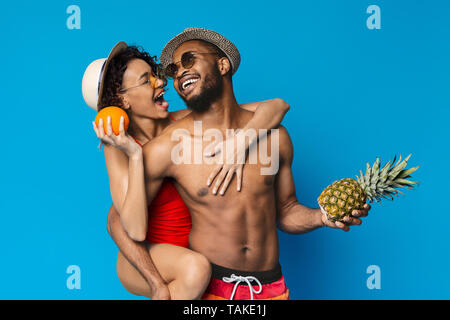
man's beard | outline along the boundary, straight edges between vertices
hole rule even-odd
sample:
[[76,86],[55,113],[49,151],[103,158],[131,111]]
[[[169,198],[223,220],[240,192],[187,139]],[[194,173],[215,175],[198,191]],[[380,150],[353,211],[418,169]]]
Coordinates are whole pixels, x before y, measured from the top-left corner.
[[206,75],[203,86],[200,88],[200,92],[199,94],[188,99],[182,97],[186,104],[188,108],[194,111],[199,113],[207,111],[214,102],[222,95],[223,89],[223,79],[216,65],[212,74],[213,75]]

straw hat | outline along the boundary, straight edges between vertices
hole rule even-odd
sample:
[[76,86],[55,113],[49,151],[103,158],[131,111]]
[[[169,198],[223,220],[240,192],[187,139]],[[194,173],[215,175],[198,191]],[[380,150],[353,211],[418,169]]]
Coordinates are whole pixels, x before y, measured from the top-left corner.
[[186,28],[184,31],[173,38],[166,44],[161,53],[160,60],[164,68],[171,63],[174,51],[184,42],[192,40],[202,40],[214,44],[225,53],[232,66],[232,75],[236,72],[240,63],[240,53],[234,44],[225,37],[214,31],[201,28]]

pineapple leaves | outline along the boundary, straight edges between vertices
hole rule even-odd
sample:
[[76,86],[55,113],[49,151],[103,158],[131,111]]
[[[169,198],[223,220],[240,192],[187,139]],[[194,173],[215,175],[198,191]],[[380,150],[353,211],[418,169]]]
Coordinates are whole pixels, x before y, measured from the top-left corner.
[[368,162],[366,165],[366,173],[365,177],[364,181],[365,179],[365,183],[368,187],[370,185],[371,169],[370,165],[369,164]]
[[400,178],[409,178],[411,173],[415,172],[420,166],[416,166],[418,167],[411,168],[406,170],[404,170],[401,172],[400,173],[397,177]]
[[412,185],[417,184],[418,184],[418,182],[404,179],[396,179],[396,182],[400,184]]
[[397,196],[404,193],[396,189],[401,188],[411,189],[420,183],[413,181],[407,179],[412,177],[411,176],[420,166],[412,168],[406,169],[407,163],[411,156],[410,153],[404,160],[401,155],[397,158],[396,154],[393,160],[388,162],[381,168],[380,164],[381,162],[378,156],[372,167],[367,162],[366,167],[366,171],[365,176],[360,169],[360,177],[356,177],[358,182],[366,193],[371,203],[374,200],[379,201],[384,198],[393,200],[393,196]]
[[376,185],[376,184],[378,181],[379,176],[380,160],[381,159],[377,158],[371,170],[372,176],[370,181],[371,183],[371,185]]

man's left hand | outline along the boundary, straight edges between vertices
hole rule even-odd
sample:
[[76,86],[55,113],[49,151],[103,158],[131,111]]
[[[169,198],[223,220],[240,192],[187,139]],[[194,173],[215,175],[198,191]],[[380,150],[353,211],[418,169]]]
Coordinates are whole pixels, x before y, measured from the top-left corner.
[[366,203],[361,210],[353,210],[352,215],[350,216],[344,217],[343,222],[339,221],[333,222],[328,220],[325,214],[326,213],[322,213],[322,222],[324,226],[327,226],[333,228],[337,228],[341,229],[346,232],[350,230],[350,226],[355,225],[361,225],[362,221],[360,218],[363,217],[367,217],[368,213],[371,208],[371,206],[367,203]]

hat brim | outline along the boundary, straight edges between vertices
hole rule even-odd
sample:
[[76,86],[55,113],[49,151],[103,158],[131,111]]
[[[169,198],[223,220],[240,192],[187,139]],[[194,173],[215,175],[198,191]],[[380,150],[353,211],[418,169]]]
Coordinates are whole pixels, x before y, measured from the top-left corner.
[[99,106],[102,98],[104,87],[104,81],[108,68],[110,61],[119,53],[124,49],[128,47],[128,45],[123,41],[119,41],[113,48],[110,52],[102,68],[101,74],[99,78],[98,94],[97,107]]
[[232,75],[236,72],[240,63],[240,53],[234,44],[225,37],[214,31],[201,28],[188,28],[173,38],[166,44],[161,53],[160,60],[164,68],[172,62],[173,52],[183,43],[192,40],[202,40],[213,44],[224,52],[232,65]]

